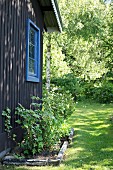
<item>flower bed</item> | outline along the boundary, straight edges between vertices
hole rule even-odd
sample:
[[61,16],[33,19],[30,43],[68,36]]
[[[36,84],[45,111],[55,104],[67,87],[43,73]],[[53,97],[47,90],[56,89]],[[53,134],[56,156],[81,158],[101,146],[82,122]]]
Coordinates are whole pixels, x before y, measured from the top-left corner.
[[74,134],[74,130],[72,127],[70,134],[68,138],[68,141],[64,141],[61,147],[58,152],[56,151],[49,152],[45,154],[39,155],[38,155],[34,158],[28,158],[30,159],[24,158],[18,158],[14,156],[11,155],[11,153],[8,154],[3,158],[2,163],[6,165],[20,165],[35,166],[43,166],[52,165],[56,166],[60,164],[63,158],[63,157],[68,145],[72,140]]

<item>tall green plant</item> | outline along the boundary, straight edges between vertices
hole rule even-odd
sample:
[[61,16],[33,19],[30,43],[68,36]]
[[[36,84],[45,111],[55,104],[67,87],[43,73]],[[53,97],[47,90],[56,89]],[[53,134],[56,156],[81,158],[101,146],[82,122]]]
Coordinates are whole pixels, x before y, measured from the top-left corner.
[[22,142],[20,143],[20,147],[23,148],[23,153],[26,155],[34,155],[36,153],[41,151],[43,147],[43,143],[42,130],[40,126],[41,126],[40,123],[41,122],[40,115],[38,112],[38,110],[36,111],[31,110],[33,109],[26,109],[21,105],[19,105],[16,109],[15,115],[16,114],[18,115],[22,118],[16,121],[16,122],[21,125],[22,125],[22,128],[24,131],[25,132],[24,135]]
[[4,121],[5,129],[4,127],[5,131],[6,133],[7,131],[8,137],[11,137],[11,131],[12,127],[11,122],[11,110],[8,108],[7,108],[2,112],[2,116],[4,117]]
[[[32,97],[33,103],[32,101],[31,105],[33,109],[25,109],[21,104],[20,106],[16,108],[16,112],[14,112],[22,118],[16,121],[19,124],[21,124],[24,131],[24,137],[21,143],[20,142],[20,147],[22,147],[25,155],[35,155],[36,153],[46,149],[47,150],[54,146],[59,140],[61,135],[60,133],[60,129],[65,120],[70,116],[73,111],[73,100],[71,96],[68,92],[64,94],[60,91],[60,92],[55,87],[55,89],[49,92],[49,93],[45,91],[44,95],[42,100],[36,97]],[[42,109],[39,108],[41,107]]]

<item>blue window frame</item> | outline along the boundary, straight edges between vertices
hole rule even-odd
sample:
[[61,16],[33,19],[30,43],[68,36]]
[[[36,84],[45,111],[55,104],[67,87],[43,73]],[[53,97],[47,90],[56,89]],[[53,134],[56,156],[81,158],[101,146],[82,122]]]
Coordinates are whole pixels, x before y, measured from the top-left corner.
[[26,60],[27,58],[26,65],[26,80],[28,81],[35,82],[39,82],[40,80],[40,29],[29,19],[28,18],[27,25],[27,51]]

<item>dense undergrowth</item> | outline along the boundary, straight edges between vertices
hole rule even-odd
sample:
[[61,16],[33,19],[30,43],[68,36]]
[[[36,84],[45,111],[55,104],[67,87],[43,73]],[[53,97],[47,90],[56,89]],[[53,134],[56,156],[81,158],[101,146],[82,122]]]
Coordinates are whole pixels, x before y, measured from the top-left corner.
[[87,99],[92,100],[96,102],[103,103],[112,103],[113,101],[113,85],[112,81],[104,80],[104,81],[101,79],[87,81],[83,79],[79,78],[75,78],[77,77],[73,74],[69,73],[60,78],[55,78],[51,80],[52,83],[59,86],[65,91],[69,91],[74,98],[75,101],[79,100],[80,101],[86,100]]

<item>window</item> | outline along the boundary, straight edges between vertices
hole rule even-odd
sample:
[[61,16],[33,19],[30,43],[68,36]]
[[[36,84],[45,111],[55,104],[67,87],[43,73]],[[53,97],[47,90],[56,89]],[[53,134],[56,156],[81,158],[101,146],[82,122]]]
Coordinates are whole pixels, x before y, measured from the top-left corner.
[[40,29],[30,20],[28,20],[27,33],[27,54],[26,69],[26,80],[28,81],[35,82],[39,82],[40,80]]

